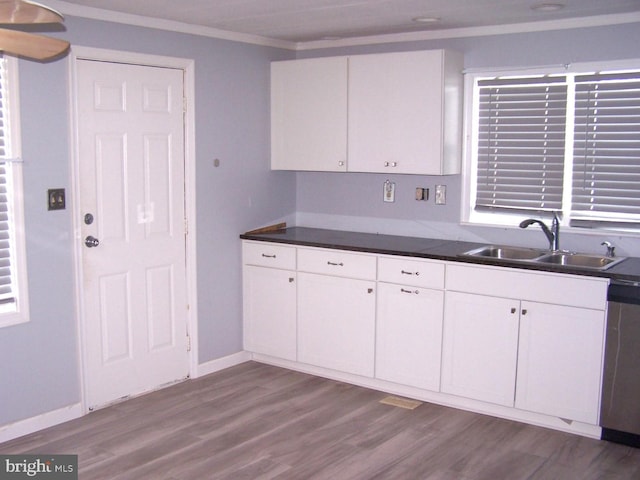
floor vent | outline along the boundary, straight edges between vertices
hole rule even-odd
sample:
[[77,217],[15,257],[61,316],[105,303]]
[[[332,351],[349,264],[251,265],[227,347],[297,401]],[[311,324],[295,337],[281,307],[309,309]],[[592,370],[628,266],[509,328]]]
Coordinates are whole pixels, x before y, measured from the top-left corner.
[[379,401],[380,403],[410,410],[412,410],[416,408],[422,404],[422,402],[415,400],[394,396],[388,396]]

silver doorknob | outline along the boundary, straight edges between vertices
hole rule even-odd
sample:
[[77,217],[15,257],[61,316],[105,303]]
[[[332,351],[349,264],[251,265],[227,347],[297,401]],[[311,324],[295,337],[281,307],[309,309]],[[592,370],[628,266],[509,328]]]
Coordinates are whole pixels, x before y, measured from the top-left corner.
[[90,248],[95,247],[97,247],[99,244],[99,240],[96,238],[92,236],[87,236],[85,239],[85,245]]

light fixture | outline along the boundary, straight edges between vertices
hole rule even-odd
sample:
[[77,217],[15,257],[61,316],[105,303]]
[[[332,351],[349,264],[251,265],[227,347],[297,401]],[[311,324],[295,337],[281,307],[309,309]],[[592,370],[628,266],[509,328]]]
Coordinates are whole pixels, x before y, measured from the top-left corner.
[[558,11],[564,8],[565,6],[564,4],[558,3],[541,3],[530,6],[532,7],[530,8],[535,11],[544,12],[553,12]]

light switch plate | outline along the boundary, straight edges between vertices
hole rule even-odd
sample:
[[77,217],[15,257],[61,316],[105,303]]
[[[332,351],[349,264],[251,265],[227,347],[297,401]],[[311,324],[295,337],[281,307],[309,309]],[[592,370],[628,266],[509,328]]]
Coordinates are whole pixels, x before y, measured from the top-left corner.
[[446,185],[436,185],[435,192],[435,203],[438,205],[442,205],[446,204]]

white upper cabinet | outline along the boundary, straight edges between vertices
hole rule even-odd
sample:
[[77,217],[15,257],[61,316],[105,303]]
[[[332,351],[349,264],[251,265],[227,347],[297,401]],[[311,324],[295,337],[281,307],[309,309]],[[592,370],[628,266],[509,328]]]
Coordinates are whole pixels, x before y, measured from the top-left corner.
[[436,50],[355,56],[349,58],[348,171],[435,175],[459,173],[461,152],[461,128],[462,56],[452,52]]
[[433,50],[297,60],[272,63],[271,110],[272,169],[393,173],[433,175],[460,173],[462,113],[462,55],[451,51]]
[[278,170],[347,171],[347,57],[332,57],[326,58],[277,62],[271,63],[271,169]]

